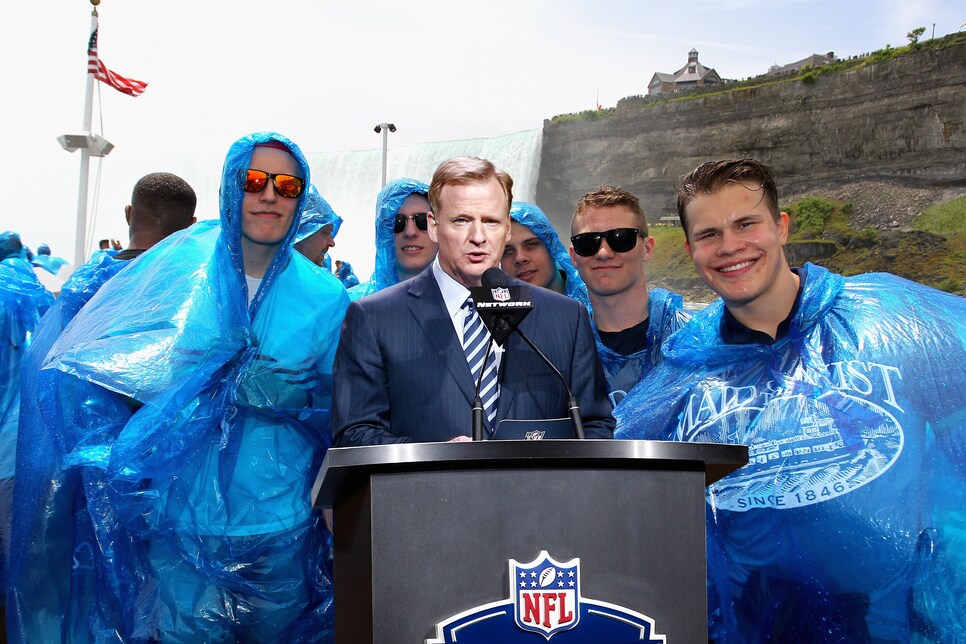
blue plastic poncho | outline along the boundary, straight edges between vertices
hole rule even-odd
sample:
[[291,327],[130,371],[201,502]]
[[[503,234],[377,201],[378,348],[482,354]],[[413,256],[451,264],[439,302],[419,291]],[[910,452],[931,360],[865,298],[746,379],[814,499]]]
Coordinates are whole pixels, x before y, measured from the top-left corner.
[[11,514],[13,498],[18,425],[21,412],[21,367],[25,355],[32,342],[41,318],[53,302],[53,297],[38,280],[21,247],[18,252],[19,239],[14,232],[0,233],[0,256],[0,274],[0,585],[7,586],[7,554],[10,548]]
[[335,238],[343,221],[341,217],[336,214],[328,202],[322,198],[314,184],[309,184],[305,205],[300,218],[295,238],[295,243],[303,241],[323,228],[327,225],[332,225],[331,236]]
[[359,285],[359,281],[352,268],[350,263],[346,261],[342,261],[340,266],[336,272],[336,276],[341,282],[346,289],[348,289]]
[[[53,302],[53,297],[38,280],[31,266],[18,257],[11,257],[0,261],[0,480],[13,479],[20,400],[20,384],[21,363],[31,343],[41,318]],[[6,530],[0,528],[3,533],[2,541],[6,542]]]
[[[331,637],[331,587],[326,569],[328,535],[311,507],[310,489],[330,440],[331,366],[348,297],[336,280],[291,249],[297,227],[294,221],[249,304],[241,251],[241,177],[257,144],[276,140],[288,148],[308,181],[308,166],[299,148],[280,135],[267,132],[242,138],[230,148],[222,175],[220,221],[204,221],[161,242],[104,285],[55,342],[38,377],[39,404],[59,460],[56,485],[25,524],[41,548],[23,568],[14,591],[18,604],[14,633],[28,641],[179,640],[325,641]],[[72,511],[60,496],[65,488],[72,496]],[[298,214],[308,192],[299,197]]]
[[514,201],[511,206],[510,215],[513,220],[528,227],[544,243],[558,270],[563,271],[566,281],[564,294],[570,298],[581,302],[589,309],[590,305],[586,287],[571,259],[568,250],[560,240],[549,219],[538,206],[526,202]]
[[19,235],[11,231],[4,231],[0,236],[0,261],[10,258],[18,258],[25,261],[29,261],[27,250],[24,246]]
[[42,268],[51,274],[56,275],[62,267],[68,263],[65,259],[52,256],[48,244],[41,244],[38,248],[36,254],[32,260],[31,265]]
[[622,355],[606,347],[602,342],[596,324],[594,330],[597,347],[604,369],[611,401],[615,408],[621,403],[628,392],[645,378],[648,373],[662,360],[662,345],[667,338],[686,324],[692,315],[684,308],[682,296],[663,289],[655,288],[648,291],[649,297],[648,305],[649,317],[645,348],[630,355]]
[[708,488],[709,612],[712,638],[719,642],[812,641],[856,642],[878,637],[885,641],[966,641],[966,620],[961,605],[966,593],[966,391],[966,300],[891,275],[871,274],[845,278],[813,265],[805,265],[800,299],[787,336],[770,346],[723,344],[720,333],[723,305],[716,300],[664,344],[665,359],[616,411],[616,438],[653,439],[747,444],[750,464]]
[[369,280],[351,288],[349,294],[352,300],[371,294],[400,282],[397,270],[395,247],[395,234],[393,230],[396,215],[407,198],[413,194],[428,195],[429,185],[414,179],[403,178],[394,180],[386,184],[377,196],[375,216],[375,239],[376,251],[374,272]]
[[[65,525],[69,525],[74,501],[70,478],[61,471],[61,455],[41,413],[36,379],[48,352],[66,326],[103,284],[130,262],[112,259],[117,251],[95,251],[90,260],[75,270],[63,285],[59,295],[41,321],[23,361],[21,373],[21,408],[17,449],[18,472],[15,487],[11,544],[11,580],[9,633],[11,638],[24,639],[29,632],[33,639],[57,631],[18,631],[16,612],[33,612],[48,624],[59,620],[59,602],[55,594],[66,597],[68,592],[59,584],[70,584],[70,578],[62,573],[63,561],[72,562],[71,542],[61,536]],[[39,512],[38,501],[45,498],[47,505],[44,513]],[[42,602],[33,593],[51,592]],[[46,540],[39,536],[47,529],[52,537]],[[32,585],[31,592],[23,592],[27,581]],[[60,544],[59,558],[52,554]],[[44,614],[41,608],[53,610]]]

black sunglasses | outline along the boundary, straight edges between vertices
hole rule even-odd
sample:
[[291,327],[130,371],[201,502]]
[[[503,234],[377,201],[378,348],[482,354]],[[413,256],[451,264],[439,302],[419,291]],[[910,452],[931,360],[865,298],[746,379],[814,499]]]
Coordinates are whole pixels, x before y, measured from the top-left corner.
[[275,174],[253,169],[246,169],[242,186],[245,192],[256,193],[263,191],[267,185],[270,179],[273,183],[275,191],[279,196],[290,198],[297,198],[303,190],[304,182],[301,178],[287,174]]
[[608,245],[612,251],[619,253],[628,252],[636,246],[638,236],[644,237],[637,228],[616,228],[605,231],[581,233],[570,237],[575,254],[584,257],[592,256],[597,253],[601,245],[602,240],[606,238]]
[[408,220],[412,219],[419,230],[424,232],[427,231],[428,227],[427,217],[428,213],[417,213],[410,216],[402,215],[397,215],[395,218],[393,230],[395,234],[401,233],[405,230]]

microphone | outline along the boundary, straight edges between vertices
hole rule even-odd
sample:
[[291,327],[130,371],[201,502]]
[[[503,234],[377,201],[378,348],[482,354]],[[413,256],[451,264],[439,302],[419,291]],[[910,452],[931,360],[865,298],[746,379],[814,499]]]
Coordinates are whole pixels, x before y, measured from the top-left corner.
[[497,344],[503,346],[507,338],[529,313],[533,307],[530,299],[528,286],[510,284],[507,275],[498,266],[486,270],[481,277],[481,287],[475,287],[470,289],[478,313]]
[[[508,283],[506,274],[496,266],[486,270],[481,278],[482,288],[470,288],[477,312],[493,339],[499,346],[503,346],[506,338],[512,330],[506,320],[501,319],[502,324],[497,329],[496,316],[489,306],[496,304],[495,289],[503,288],[507,297],[509,296]],[[476,383],[472,408],[472,441],[483,441],[483,406],[480,393],[484,371],[482,370]],[[515,308],[516,314],[520,317],[516,320],[517,325],[533,307],[527,308]],[[488,342],[484,356],[483,363],[485,365],[492,349],[492,342]],[[488,298],[485,291],[490,291]],[[502,301],[506,303],[506,297]]]
[[[577,439],[585,439],[579,406],[566,380],[561,373],[543,353],[519,328],[520,323],[534,307],[529,299],[529,287],[523,286],[511,285],[505,272],[496,266],[485,271],[481,278],[482,287],[470,289],[479,314],[494,338],[501,347],[511,333],[516,332],[557,376],[567,392],[569,412]],[[475,415],[480,384],[477,382],[477,399],[473,402]],[[479,403],[480,426],[482,427],[482,403]],[[476,429],[476,417],[474,416],[474,432]]]

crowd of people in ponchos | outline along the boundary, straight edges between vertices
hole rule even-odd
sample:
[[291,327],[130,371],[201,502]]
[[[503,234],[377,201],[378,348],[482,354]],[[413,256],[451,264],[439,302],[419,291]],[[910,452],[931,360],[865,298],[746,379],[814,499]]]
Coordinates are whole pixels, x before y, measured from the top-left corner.
[[[71,274],[56,297],[41,285],[34,270],[58,272],[65,264],[44,245],[31,252],[14,232],[0,234],[0,564],[8,639],[27,642],[76,641],[332,641],[331,528],[311,505],[310,488],[332,438],[333,363],[348,304],[427,271],[438,253],[428,183],[406,177],[389,182],[378,195],[375,212],[375,270],[361,284],[347,261],[329,259],[342,221],[311,182],[307,160],[294,142],[270,131],[242,137],[228,151],[221,180],[219,220],[194,221],[195,193],[181,178],[156,172],[138,181],[126,210],[130,244],[99,249]],[[615,438],[748,444],[750,464],[708,488],[707,506],[709,638],[718,642],[815,641],[839,642],[966,641],[962,599],[966,594],[966,300],[885,273],[843,277],[814,264],[790,268],[783,251],[791,221],[778,207],[775,173],[754,159],[704,163],[673,185],[688,252],[698,274],[720,298],[698,312],[686,310],[680,295],[646,285],[646,267],[655,246],[638,199],[618,186],[597,186],[577,201],[566,244],[539,206],[513,201],[506,222],[512,230],[500,264],[512,280],[556,291],[583,304],[590,317],[616,423]]]

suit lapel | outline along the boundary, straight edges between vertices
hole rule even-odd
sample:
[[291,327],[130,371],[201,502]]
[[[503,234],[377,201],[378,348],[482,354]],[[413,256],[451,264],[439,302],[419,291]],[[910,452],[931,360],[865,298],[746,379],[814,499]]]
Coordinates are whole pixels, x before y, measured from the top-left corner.
[[475,387],[461,344],[458,339],[452,322],[448,315],[444,301],[431,270],[426,270],[412,280],[409,290],[409,311],[421,328],[428,342],[465,396],[468,405],[472,403]]

